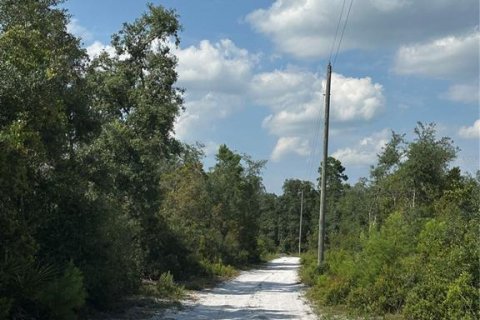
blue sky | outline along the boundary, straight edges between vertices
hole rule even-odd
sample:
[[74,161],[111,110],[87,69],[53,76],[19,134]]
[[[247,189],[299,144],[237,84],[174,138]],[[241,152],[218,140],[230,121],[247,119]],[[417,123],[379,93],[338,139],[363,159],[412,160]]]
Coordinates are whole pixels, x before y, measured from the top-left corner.
[[[214,0],[151,1],[176,10],[184,27],[179,48],[174,50],[178,58],[179,86],[186,89],[185,100],[186,110],[176,122],[176,136],[187,143],[202,142],[206,147],[206,167],[213,165],[216,148],[222,143],[239,152],[249,154],[255,159],[268,159],[264,174],[264,183],[268,191],[279,194],[285,178],[315,179],[322,148],[321,141],[325,69],[329,58],[340,13],[344,2],[344,18],[351,0],[248,0],[236,1]],[[450,136],[461,150],[455,163],[464,170],[473,173],[479,168],[480,117],[479,112],[479,2],[475,0],[361,0],[353,3],[344,37],[333,70],[329,154],[341,160],[352,183],[366,175],[393,130],[410,138],[417,121],[436,122],[439,136]],[[111,34],[119,30],[123,22],[132,21],[145,11],[147,1],[134,0],[69,0],[64,5],[72,16],[69,30],[80,37],[91,57],[108,48]]]

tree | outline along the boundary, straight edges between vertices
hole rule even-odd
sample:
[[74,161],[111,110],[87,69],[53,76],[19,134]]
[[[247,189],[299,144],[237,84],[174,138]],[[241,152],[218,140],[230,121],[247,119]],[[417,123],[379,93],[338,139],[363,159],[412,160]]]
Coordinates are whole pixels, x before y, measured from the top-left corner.
[[[85,82],[83,78],[86,54],[79,46],[79,40],[65,31],[68,19],[64,11],[54,8],[59,2],[54,0],[36,1],[21,1],[1,0],[0,6],[0,144],[2,148],[0,177],[2,233],[0,271],[1,282],[0,289],[0,300],[7,301],[5,309],[7,314],[15,318],[20,313],[46,317],[56,315],[55,307],[44,300],[52,284],[62,280],[66,291],[71,284],[77,296],[72,298],[71,303],[65,302],[63,315],[84,303],[85,297],[81,273],[74,264],[67,268],[70,259],[79,265],[75,249],[85,244],[85,238],[66,237],[76,227],[97,227],[87,217],[79,214],[92,203],[85,198],[83,187],[86,183],[79,171],[75,150],[92,139],[96,126],[95,115],[89,107]],[[76,207],[67,206],[75,201]],[[81,229],[74,234],[83,234]],[[36,279],[29,283],[26,279]]]
[[189,158],[174,169],[163,176],[162,183],[164,197],[160,214],[168,225],[177,241],[171,253],[175,258],[177,265],[166,265],[169,269],[177,279],[200,274],[203,270],[199,267],[198,262],[203,260],[214,261],[218,258],[218,253],[220,249],[220,232],[213,227],[211,198],[208,192],[208,185],[207,176],[199,159],[194,154],[193,158]]
[[[336,208],[339,199],[344,195],[346,186],[345,181],[348,181],[348,176],[344,173],[345,169],[342,165],[340,161],[332,157],[327,157],[326,177],[327,175],[326,184],[326,215],[325,213],[326,235],[327,243],[329,243],[330,239],[333,234],[338,232],[339,224],[341,218],[337,209]],[[320,185],[321,178],[322,167],[320,166],[319,170],[320,176],[318,180]]]
[[407,159],[402,166],[401,174],[410,182],[411,198],[412,208],[419,204],[431,204],[434,198],[439,196],[445,187],[445,180],[449,163],[456,157],[457,150],[453,145],[451,138],[446,137],[436,140],[436,132],[434,124],[425,125],[419,122],[414,131],[417,136],[413,143],[408,144]]
[[260,216],[258,220],[258,226],[259,230],[258,243],[259,249],[261,254],[276,252],[278,247],[278,242],[279,222],[278,216],[279,212],[278,203],[278,198],[276,194],[270,193],[266,193],[261,196],[260,201]]
[[[67,32],[68,15],[56,7],[60,0],[24,1],[0,0],[0,145],[2,149],[0,156],[1,221],[0,302],[2,316],[31,315],[35,317],[71,317],[70,311],[81,306],[85,300],[85,287],[91,304],[106,307],[108,303],[137,290],[140,280],[140,267],[147,273],[169,254],[162,251],[173,238],[158,214],[161,198],[159,182],[162,172],[179,153],[180,145],[172,136],[173,122],[181,107],[181,91],[174,87],[176,58],[168,50],[171,36],[177,40],[178,21],[174,12],[150,5],[149,11],[134,23],[126,25],[113,41],[118,54],[112,57],[105,54],[90,63],[84,50],[79,47],[79,40]],[[52,302],[51,289],[67,300],[58,309]]]
[[278,236],[277,243],[278,247],[281,252],[298,252],[298,244],[300,215],[301,199],[301,194],[303,190],[304,196],[302,227],[302,242],[305,247],[308,241],[315,229],[314,226],[317,215],[315,211],[318,193],[314,190],[313,185],[309,182],[296,179],[286,179],[283,185],[283,194],[278,199],[277,219],[278,229]]
[[[217,154],[217,163],[209,174],[209,188],[213,205],[213,221],[222,238],[221,255],[227,263],[240,264],[258,259],[257,236],[258,232],[257,221],[260,211],[260,199],[263,189],[259,173],[265,161],[254,162],[248,157],[234,153],[224,145],[221,145]],[[242,160],[247,165],[243,165]]]
[[174,86],[177,76],[175,69],[177,59],[170,52],[170,39],[179,44],[178,32],[181,28],[175,12],[167,10],[160,6],[148,5],[148,12],[144,14],[133,23],[125,23],[122,30],[111,38],[116,53],[111,57],[105,52],[91,62],[88,74],[88,78],[93,94],[93,107],[102,115],[103,127],[101,134],[86,154],[85,161],[91,163],[89,175],[104,189],[108,191],[117,201],[125,203],[125,211],[129,218],[138,223],[140,230],[137,236],[144,255],[144,275],[156,277],[168,264],[163,259],[168,256],[169,246],[173,240],[168,227],[159,214],[162,199],[161,176],[180,153],[181,145],[172,137],[174,121],[182,107],[181,91]]
[[473,234],[478,233],[479,199],[480,190],[478,180],[468,175],[462,174],[459,168],[448,168],[457,150],[449,138],[437,139],[434,124],[424,125],[419,123],[415,131],[416,138],[411,142],[404,141],[404,136],[392,132],[392,137],[378,157],[378,164],[371,169],[371,180],[363,179],[351,187],[336,180],[338,199],[334,199],[338,222],[338,232],[332,231],[325,265],[321,270],[315,269],[316,263],[310,254],[305,257],[306,265],[301,272],[302,277],[314,286],[311,294],[322,304],[345,304],[366,314],[402,313],[407,319],[478,319],[478,255],[479,239]]

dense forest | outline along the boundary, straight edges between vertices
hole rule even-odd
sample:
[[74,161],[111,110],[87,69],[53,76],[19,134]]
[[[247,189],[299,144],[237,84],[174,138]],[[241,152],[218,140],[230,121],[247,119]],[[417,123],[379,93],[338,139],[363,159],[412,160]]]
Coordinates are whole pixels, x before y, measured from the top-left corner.
[[257,220],[263,188],[259,173],[264,163],[236,153],[225,146],[219,147],[216,165],[207,171],[202,167],[202,149],[182,144],[173,137],[174,121],[182,109],[182,90],[176,87],[176,57],[170,53],[171,43],[179,42],[178,33],[181,27],[175,12],[151,5],[147,12],[132,23],[126,23],[118,33],[112,36],[113,55],[103,54],[91,61],[80,45],[80,40],[67,32],[68,14],[59,8],[56,0],[28,1],[0,0],[0,318],[30,319],[34,318],[69,319],[85,306],[101,309],[140,289],[142,279],[155,280],[172,276],[177,280],[220,272],[223,265],[241,265],[259,260]]
[[268,194],[262,183],[261,172],[266,163],[221,145],[213,168],[203,168],[203,148],[182,143],[174,135],[175,120],[183,109],[183,89],[176,87],[176,58],[171,51],[172,44],[178,45],[181,26],[175,12],[150,4],[146,13],[113,35],[111,44],[116,53],[89,58],[79,39],[67,32],[69,14],[59,7],[60,0],[0,0],[0,319],[72,319],[84,314],[86,309],[107,309],[123,298],[141,292],[145,281],[162,283],[172,277],[177,281],[220,275],[235,267],[256,263],[267,253],[296,253],[298,249],[300,200],[303,192],[302,280],[311,286],[310,297],[321,305],[346,305],[363,313],[402,313],[410,319],[473,319],[478,317],[480,180],[449,166],[458,152],[449,138],[437,139],[434,126],[418,124],[415,141],[407,142],[404,136],[394,133],[372,169],[370,177],[350,186],[341,162],[331,157],[327,163],[327,262],[317,268],[315,254],[318,231],[319,185],[295,179],[285,181],[282,195]]

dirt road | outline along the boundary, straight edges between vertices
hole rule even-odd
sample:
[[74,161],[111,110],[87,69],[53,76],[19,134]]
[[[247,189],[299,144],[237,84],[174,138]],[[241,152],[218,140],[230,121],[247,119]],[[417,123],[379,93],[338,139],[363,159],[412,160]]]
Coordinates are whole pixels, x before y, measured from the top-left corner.
[[160,316],[152,319],[173,319],[178,320],[197,319],[295,319],[312,320],[316,318],[302,295],[304,290],[298,279],[299,258],[291,257],[283,257],[272,261],[262,268],[243,272],[236,278],[208,291],[203,291],[195,296],[193,301],[187,302],[184,310],[178,311],[171,310]]

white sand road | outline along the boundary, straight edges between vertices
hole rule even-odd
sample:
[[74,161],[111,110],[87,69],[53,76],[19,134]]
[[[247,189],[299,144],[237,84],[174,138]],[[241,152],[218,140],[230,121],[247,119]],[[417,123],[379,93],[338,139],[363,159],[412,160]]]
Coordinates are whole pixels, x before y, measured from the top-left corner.
[[195,295],[193,299],[185,302],[185,307],[181,310],[167,310],[164,314],[155,316],[151,320],[158,319],[180,320],[193,319],[287,319],[299,319],[310,320],[317,319],[303,296],[304,286],[300,283],[298,278],[299,258],[293,257],[283,257],[271,261],[262,268],[243,272],[233,280],[228,281],[213,289],[203,291]]

